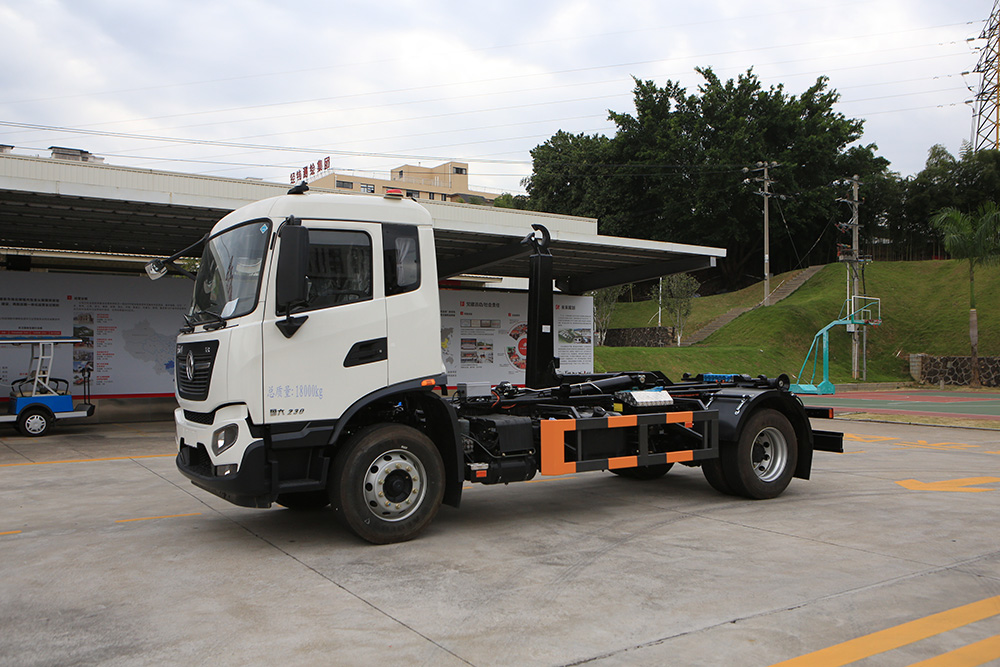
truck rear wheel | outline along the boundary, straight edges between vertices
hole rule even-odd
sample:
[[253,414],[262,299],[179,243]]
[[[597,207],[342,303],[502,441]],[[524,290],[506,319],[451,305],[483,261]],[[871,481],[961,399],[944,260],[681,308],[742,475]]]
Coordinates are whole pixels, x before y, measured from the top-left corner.
[[336,457],[329,499],[341,521],[357,535],[370,542],[378,544],[401,542],[414,538],[432,521],[441,504],[444,491],[444,467],[441,455],[432,441],[420,431],[408,426],[396,424],[382,424],[365,428],[350,439]]
[[720,459],[705,460],[701,467],[705,478],[714,489],[719,492],[728,495],[737,495],[725,479]]
[[612,469],[609,471],[623,478],[639,480],[651,480],[658,479],[666,475],[673,466],[673,463],[666,463],[628,468]]
[[726,482],[735,494],[754,499],[765,499],[777,497],[787,488],[796,468],[798,447],[794,430],[786,417],[776,410],[764,409],[752,415],[745,424],[735,446],[721,446],[719,462]]

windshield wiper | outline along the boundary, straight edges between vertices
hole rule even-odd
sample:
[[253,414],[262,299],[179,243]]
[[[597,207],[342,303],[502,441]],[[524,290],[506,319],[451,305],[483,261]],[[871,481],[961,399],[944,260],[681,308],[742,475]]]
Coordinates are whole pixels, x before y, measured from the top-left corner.
[[[196,325],[203,324],[206,331],[212,331],[223,328],[227,325],[227,320],[219,314],[209,310],[201,310],[196,313],[191,315],[185,314],[184,318],[186,326],[180,330],[184,333],[192,333]],[[206,321],[200,318],[201,315],[207,315],[210,319]]]
[[209,315],[214,321],[205,324],[203,328],[207,331],[213,331],[226,326],[227,320],[219,314],[209,310],[200,311],[201,314]]

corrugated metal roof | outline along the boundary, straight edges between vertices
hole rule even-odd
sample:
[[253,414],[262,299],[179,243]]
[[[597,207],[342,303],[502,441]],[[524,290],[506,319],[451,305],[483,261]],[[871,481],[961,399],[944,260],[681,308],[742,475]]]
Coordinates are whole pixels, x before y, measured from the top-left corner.
[[[152,256],[168,256],[200,239],[223,215],[249,202],[286,193],[288,185],[156,171],[0,154],[0,246],[38,251],[49,250],[94,254],[95,261],[102,261],[98,253]],[[550,232],[555,275],[562,290],[576,292],[711,266],[726,253],[723,249],[597,235],[597,221],[592,219],[472,205],[423,201],[434,222],[438,260],[443,276],[474,272],[521,278],[528,276],[528,246],[518,244],[536,223],[545,226]]]

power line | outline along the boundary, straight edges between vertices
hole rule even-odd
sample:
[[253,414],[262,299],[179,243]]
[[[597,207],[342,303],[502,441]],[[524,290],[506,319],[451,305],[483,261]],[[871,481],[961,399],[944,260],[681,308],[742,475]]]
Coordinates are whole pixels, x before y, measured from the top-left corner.
[[[606,69],[617,69],[674,60],[694,60],[761,51],[834,43],[850,39],[868,39],[961,25],[969,25],[982,21],[957,23],[900,31],[876,33],[846,38],[835,38],[813,42],[803,42],[750,49],[715,52],[679,58],[659,59],[514,75],[457,83],[436,84],[383,91],[350,94],[227,108],[104,122],[74,127],[90,128],[113,124],[137,122],[202,115],[326,102],[398,93],[445,88],[457,85],[467,86],[547,76],[553,76]],[[313,115],[320,113],[342,113],[350,111],[363,111],[393,106],[487,96],[497,93],[489,92],[422,100],[415,102],[411,100],[378,105],[334,110],[329,112],[310,112],[236,120],[231,119],[205,124],[181,126],[166,129],[185,129],[223,124],[228,126],[235,122],[250,122]],[[607,80],[595,83],[586,82],[507,91],[503,94],[530,92],[536,90],[611,83],[618,80]],[[943,44],[937,42],[930,44],[910,45],[851,54],[857,56],[920,48]],[[794,62],[824,59],[828,56],[815,56],[810,58],[797,58]],[[256,138],[276,135],[256,135],[237,139]],[[582,98],[568,101],[584,101],[593,98]],[[774,64],[780,64],[793,61],[782,61]]]
[[[396,159],[415,159],[448,161],[453,158],[436,156],[405,155],[389,153],[383,153],[340,151],[325,148],[293,147],[274,145],[249,144],[225,141],[201,139],[188,139],[180,140],[176,138],[116,132],[79,129],[4,121],[0,121],[0,126],[18,127],[29,129],[55,131],[94,136],[144,140],[159,142],[180,142],[195,145],[218,146],[256,150],[267,150],[285,152],[298,152],[316,154],[334,154],[342,156],[361,157],[380,157]],[[507,163],[511,161],[489,160],[479,160],[483,162]]]
[[[398,62],[401,58],[384,58],[372,61],[347,63],[326,66],[241,75],[237,76],[123,89],[10,101],[6,104],[22,104],[73,99],[84,97],[110,95],[185,87],[273,77],[286,77],[292,74],[303,74],[347,68],[363,67]],[[701,21],[587,35],[579,35],[568,38],[517,43],[465,50],[464,53],[474,53],[512,48],[519,48],[570,40],[601,38],[667,29],[674,29],[722,22],[717,19]],[[906,33],[965,25],[972,25],[982,21],[969,21],[927,27],[915,28],[895,32],[864,36],[864,38]],[[799,11],[808,11],[816,8],[804,8],[800,10],[788,10],[729,18],[724,20],[734,22]],[[451,84],[435,84],[405,89],[400,91],[420,90],[455,85],[469,85],[469,81]],[[852,3],[837,3],[835,7],[840,8],[854,4],[869,4],[867,0],[859,0]],[[424,54],[425,58],[441,55],[454,56],[453,50],[434,54]],[[613,65],[604,67],[619,67],[656,61],[640,61],[621,65]],[[502,77],[473,83],[493,82],[515,77]],[[583,71],[594,68],[580,68],[555,73]],[[751,49],[750,52],[764,49]]]

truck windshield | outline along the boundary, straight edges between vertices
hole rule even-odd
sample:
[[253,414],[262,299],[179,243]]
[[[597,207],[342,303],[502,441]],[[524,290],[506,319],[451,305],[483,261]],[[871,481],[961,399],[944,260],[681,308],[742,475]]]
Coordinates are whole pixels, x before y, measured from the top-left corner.
[[256,307],[262,267],[272,226],[270,220],[256,220],[232,228],[211,238],[207,243],[197,273],[189,319],[190,323],[203,323],[212,320],[222,320],[247,314]]

